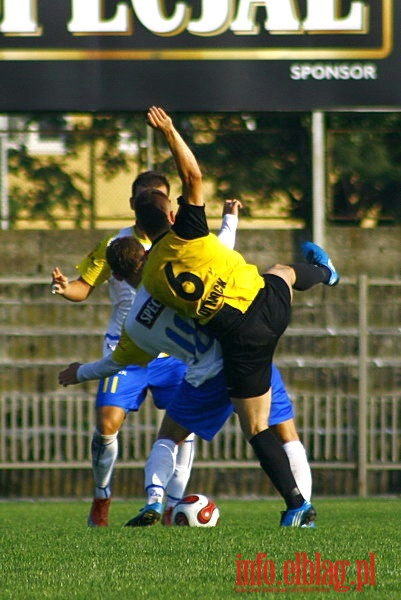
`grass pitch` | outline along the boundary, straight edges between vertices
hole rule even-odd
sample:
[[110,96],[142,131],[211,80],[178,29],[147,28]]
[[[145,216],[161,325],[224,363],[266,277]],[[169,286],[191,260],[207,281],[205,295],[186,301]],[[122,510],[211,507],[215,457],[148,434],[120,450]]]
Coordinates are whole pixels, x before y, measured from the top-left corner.
[[291,598],[299,600],[359,593],[366,599],[398,600],[401,596],[401,532],[399,499],[323,499],[314,501],[318,514],[318,527],[313,529],[278,528],[278,521],[282,503],[278,500],[255,501],[223,500],[217,502],[221,513],[221,524],[211,529],[176,527],[123,528],[123,524],[141,508],[141,502],[113,501],[109,528],[92,529],[86,526],[89,502],[0,502],[0,598],[14,600],[74,599],[129,600],[207,600],[238,599],[249,594],[257,598]]

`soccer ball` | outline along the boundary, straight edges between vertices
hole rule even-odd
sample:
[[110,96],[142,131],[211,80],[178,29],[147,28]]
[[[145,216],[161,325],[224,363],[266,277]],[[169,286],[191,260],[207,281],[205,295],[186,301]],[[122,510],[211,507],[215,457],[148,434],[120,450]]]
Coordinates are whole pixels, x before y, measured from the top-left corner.
[[172,515],[172,520],[174,525],[182,526],[203,527],[214,527],[219,523],[220,515],[219,510],[214,502],[205,496],[200,494],[192,494],[186,496],[175,505]]

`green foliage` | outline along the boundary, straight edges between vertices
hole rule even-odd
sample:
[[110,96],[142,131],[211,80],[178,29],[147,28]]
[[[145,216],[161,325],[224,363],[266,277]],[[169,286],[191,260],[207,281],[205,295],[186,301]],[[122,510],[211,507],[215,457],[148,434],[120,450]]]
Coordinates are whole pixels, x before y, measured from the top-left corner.
[[[246,207],[243,215],[253,216],[254,206],[268,208],[279,198],[285,198],[288,215],[307,219],[311,202],[311,186],[310,182],[311,164],[309,120],[299,115],[283,114],[279,115],[270,113],[262,114],[246,115],[232,114],[177,116],[175,120],[179,129],[191,146],[207,179],[214,181],[217,197],[221,199],[236,197],[241,199]],[[169,157],[159,165],[170,169],[171,161]]]
[[30,156],[27,152],[27,148],[23,146],[18,150],[13,149],[9,151],[9,172],[17,176],[16,183],[10,188],[10,221],[13,225],[17,218],[43,219],[56,229],[60,209],[73,219],[77,227],[82,226],[83,219],[88,216],[91,204],[77,184],[86,180],[80,172],[69,173],[63,160],[45,159]]
[[[146,134],[143,114],[137,114],[128,116],[115,113],[106,115],[95,114],[90,120],[75,122],[66,134],[66,144],[71,154],[77,157],[79,150],[91,145],[96,154],[95,158],[97,167],[107,179],[111,179],[122,171],[129,172],[135,163],[139,171],[146,169],[146,145],[145,140]],[[125,152],[121,151],[120,146],[123,136],[125,140],[136,147],[137,151],[134,159]]]
[[330,213],[333,220],[339,219],[354,223],[362,223],[369,218],[374,223],[399,223],[401,219],[401,179],[400,175],[401,155],[401,117],[399,113],[347,114],[329,114],[327,118],[328,134],[328,167],[331,184]]
[[[177,126],[196,154],[207,181],[212,182],[216,200],[232,197],[240,198],[244,204],[243,216],[255,216],[257,210],[273,216],[286,216],[300,219],[309,225],[312,218],[311,117],[306,113],[222,113],[210,114],[180,113],[173,116]],[[77,227],[90,218],[94,203],[95,177],[99,175],[110,180],[120,173],[147,169],[149,138],[144,114],[115,114],[86,115],[77,121],[67,123],[65,115],[27,115],[27,123],[39,122],[51,131],[58,131],[65,141],[67,152],[65,157],[42,158],[30,156],[25,146],[15,147],[9,151],[9,168],[12,173],[22,177],[10,190],[11,223],[18,218],[46,219],[52,227],[56,227],[60,213],[67,210],[66,217],[72,219]],[[329,217],[334,223],[367,224],[393,224],[401,222],[401,117],[399,113],[330,113],[326,115]],[[172,177],[176,172],[174,162],[161,136],[156,133],[153,154],[154,166]],[[71,174],[68,160],[89,149],[89,160]],[[130,154],[122,150],[121,141],[129,143],[134,151]],[[28,191],[22,180],[28,181]]]
[[[176,600],[239,598],[238,592],[234,591],[238,576],[238,560],[256,560],[258,552],[266,554],[266,559],[273,561],[278,575],[286,561],[295,561],[297,555],[306,554],[307,559],[316,561],[316,555],[334,564],[338,561],[349,561],[345,582],[357,581],[357,561],[367,561],[374,552],[374,586],[366,585],[363,590],[364,599],[384,598],[395,600],[399,598],[399,559],[401,543],[397,532],[399,528],[399,499],[320,499],[315,502],[318,513],[318,527],[314,530],[278,528],[278,521],[282,503],[276,499],[252,501],[218,501],[222,516],[220,525],[213,529],[149,527],[132,529],[121,527],[142,505],[138,502],[113,502],[109,527],[98,529],[86,528],[86,518],[90,503],[74,502],[0,502],[2,543],[0,551],[2,570],[0,596],[1,600],[52,600],[100,598],[107,600],[157,599]],[[318,597],[307,583],[305,591],[293,587],[287,594],[280,593],[252,592],[252,598],[294,597],[300,600]],[[324,597],[338,597],[338,591],[324,592]],[[348,593],[357,591],[355,583]]]

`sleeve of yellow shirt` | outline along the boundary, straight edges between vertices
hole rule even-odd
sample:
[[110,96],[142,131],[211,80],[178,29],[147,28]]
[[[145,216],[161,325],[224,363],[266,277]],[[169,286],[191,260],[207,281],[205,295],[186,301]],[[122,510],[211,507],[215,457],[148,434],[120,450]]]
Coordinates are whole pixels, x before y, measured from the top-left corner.
[[100,241],[97,245],[76,267],[81,276],[90,286],[95,287],[109,279],[111,275],[111,270],[106,259],[106,248],[114,236],[107,236]]

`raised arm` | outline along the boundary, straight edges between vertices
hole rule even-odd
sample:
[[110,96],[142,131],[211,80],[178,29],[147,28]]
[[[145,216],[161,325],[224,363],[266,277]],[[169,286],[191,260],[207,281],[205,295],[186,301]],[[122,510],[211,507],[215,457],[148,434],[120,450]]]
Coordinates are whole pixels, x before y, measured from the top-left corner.
[[242,203],[236,199],[225,200],[223,209],[222,222],[218,237],[223,244],[231,249],[234,249],[236,237],[236,233],[238,224],[238,217],[239,211],[242,207]]
[[175,161],[182,184],[182,193],[185,200],[190,204],[199,205],[203,206],[204,202],[202,184],[202,174],[196,159],[194,155],[179,133],[176,129],[171,118],[162,108],[153,106],[149,110],[147,116],[147,122],[153,128],[162,132],[171,151]]

